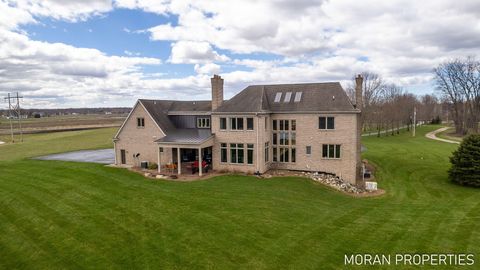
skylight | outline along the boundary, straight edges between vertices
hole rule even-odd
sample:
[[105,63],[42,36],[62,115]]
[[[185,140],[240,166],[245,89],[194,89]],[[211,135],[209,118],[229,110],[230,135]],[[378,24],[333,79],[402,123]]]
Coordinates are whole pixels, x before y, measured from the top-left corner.
[[292,92],[287,92],[285,96],[284,101],[286,103],[290,102],[292,94]]
[[294,102],[299,102],[301,101],[302,93],[303,92],[296,92],[295,95]]
[[277,92],[275,97],[274,102],[280,102],[282,94],[281,92]]

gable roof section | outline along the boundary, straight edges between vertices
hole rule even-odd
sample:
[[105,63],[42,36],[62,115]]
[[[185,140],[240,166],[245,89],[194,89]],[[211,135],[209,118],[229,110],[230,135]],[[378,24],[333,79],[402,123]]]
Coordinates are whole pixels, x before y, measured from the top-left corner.
[[159,129],[162,133],[166,134],[157,120],[153,117],[151,113],[145,106],[142,102],[142,100],[137,100],[137,101],[128,115],[125,119],[121,126],[113,138],[114,140],[117,139],[118,139],[118,135],[120,134],[124,127],[127,122],[131,116],[131,115],[133,112],[139,105],[143,107],[147,113],[155,123]]
[[[274,85],[257,85],[249,86],[229,100],[224,102],[215,112],[274,112],[350,112],[354,113],[358,112],[352,104],[350,100],[341,86],[338,82],[327,83],[284,84]],[[301,101],[295,102],[294,97],[297,92],[302,92]],[[287,92],[291,92],[291,97],[289,101],[285,103],[285,96]],[[274,101],[277,93],[282,93],[279,103]]]
[[150,100],[140,99],[139,102],[144,106],[147,111],[152,117],[152,118],[160,128],[161,128],[165,135],[172,131],[176,129],[174,125],[171,122],[168,117],[168,109],[171,105],[172,101],[156,100]]
[[211,111],[211,101],[184,101],[162,100],[155,100],[139,99],[128,116],[127,117],[115,136],[114,138],[117,138],[134,109],[139,105],[143,106],[147,113],[152,119],[164,135],[175,134],[179,134],[179,132],[175,126],[170,120],[168,116],[169,112],[183,112],[206,113]]

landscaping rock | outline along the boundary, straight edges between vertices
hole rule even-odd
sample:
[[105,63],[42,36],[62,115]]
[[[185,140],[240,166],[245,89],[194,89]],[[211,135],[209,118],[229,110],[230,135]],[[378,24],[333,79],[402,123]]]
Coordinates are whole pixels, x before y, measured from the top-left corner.
[[350,183],[345,181],[339,177],[331,174],[321,173],[316,172],[312,173],[309,172],[305,172],[304,175],[315,181],[320,183],[325,184],[334,188],[341,191],[355,194],[359,194],[367,192],[365,189],[359,188],[356,186]]
[[166,179],[169,177],[164,175],[163,175],[159,174],[161,175],[156,175],[156,178],[159,179]]
[[151,173],[147,172],[143,174],[145,175],[143,176],[147,177],[151,177]]

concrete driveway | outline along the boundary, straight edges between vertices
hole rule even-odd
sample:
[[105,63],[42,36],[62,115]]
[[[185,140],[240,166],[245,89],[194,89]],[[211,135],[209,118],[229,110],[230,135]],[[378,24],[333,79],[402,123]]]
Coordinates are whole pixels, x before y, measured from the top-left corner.
[[113,164],[115,160],[115,155],[113,149],[101,149],[99,150],[86,150],[70,152],[63,153],[37,157],[34,159],[47,160],[73,161],[76,162],[90,162],[104,164]]

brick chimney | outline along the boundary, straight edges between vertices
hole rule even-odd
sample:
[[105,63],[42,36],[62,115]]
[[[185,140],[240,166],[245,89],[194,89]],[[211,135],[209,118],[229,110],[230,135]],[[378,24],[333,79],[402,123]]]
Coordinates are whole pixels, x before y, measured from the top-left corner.
[[361,111],[357,115],[357,125],[356,154],[356,170],[357,174],[356,179],[356,185],[359,187],[364,187],[365,183],[363,177],[363,166],[361,156],[361,139],[362,129],[363,125],[362,120],[363,119],[361,110],[363,109],[363,78],[360,74],[355,77],[355,107]]
[[360,110],[364,109],[363,108],[363,93],[362,89],[363,83],[363,78],[361,74],[358,74],[355,78],[356,85],[355,86],[355,100],[356,108]]
[[212,107],[212,111],[216,110],[218,107],[222,105],[223,101],[223,87],[224,81],[221,77],[221,76],[215,74],[211,79],[212,97],[212,104],[211,102]]

